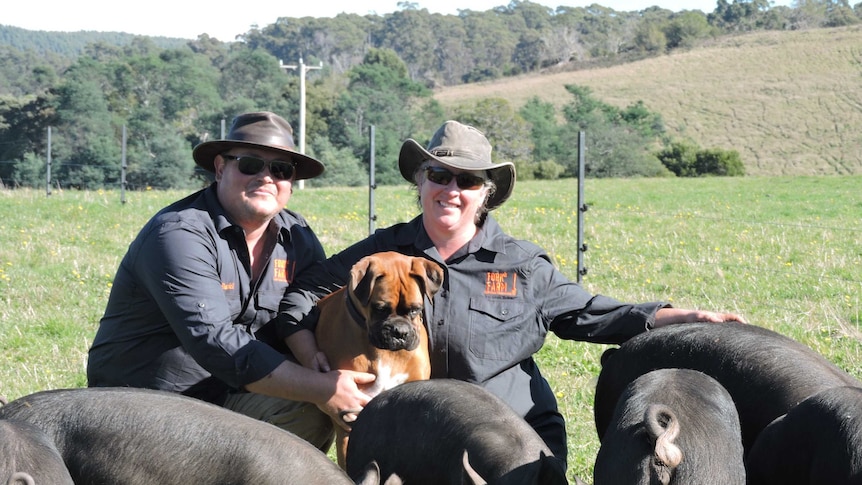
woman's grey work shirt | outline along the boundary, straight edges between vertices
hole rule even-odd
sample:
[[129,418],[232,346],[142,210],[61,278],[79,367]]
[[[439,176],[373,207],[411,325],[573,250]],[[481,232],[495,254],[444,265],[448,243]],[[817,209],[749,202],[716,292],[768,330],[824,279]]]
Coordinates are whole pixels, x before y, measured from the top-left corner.
[[420,215],[411,221],[383,229],[306,271],[288,292],[280,317],[285,324],[312,326],[314,321],[313,305],[316,299],[347,283],[350,269],[362,257],[381,251],[397,251],[406,255],[424,257],[440,264],[445,274],[442,289],[433,297],[433,306],[427,309],[426,322],[429,334],[432,378],[446,377],[477,383],[502,398],[523,416],[536,413],[556,412],[556,399],[533,360],[533,356],[542,346],[549,330],[564,339],[604,343],[620,343],[652,327],[656,310],[669,305],[662,302],[627,304],[605,296],[591,294],[557,270],[544,250],[529,242],[516,239],[504,233],[493,217],[489,216],[478,233],[467,246],[444,262],[425,231]]

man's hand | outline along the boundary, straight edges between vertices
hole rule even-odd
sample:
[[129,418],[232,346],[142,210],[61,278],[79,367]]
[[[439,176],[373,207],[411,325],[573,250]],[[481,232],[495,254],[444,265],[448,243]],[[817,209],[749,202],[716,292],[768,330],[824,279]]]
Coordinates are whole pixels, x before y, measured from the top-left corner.
[[372,383],[376,378],[375,374],[345,370],[336,370],[325,373],[326,379],[332,379],[333,394],[324,402],[317,404],[320,409],[328,415],[345,430],[349,431],[358,414],[372,398],[361,391],[359,387]]
[[323,372],[285,360],[270,374],[245,386],[248,391],[292,400],[310,402],[314,404],[346,430],[350,431],[350,424],[344,421],[345,416],[349,419],[367,405],[371,397],[361,390],[376,380],[376,375],[369,373],[345,370],[338,370]]

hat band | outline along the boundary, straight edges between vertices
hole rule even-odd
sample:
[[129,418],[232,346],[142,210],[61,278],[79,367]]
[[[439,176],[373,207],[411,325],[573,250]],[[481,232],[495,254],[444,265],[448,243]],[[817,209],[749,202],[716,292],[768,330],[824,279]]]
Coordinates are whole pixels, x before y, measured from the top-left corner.
[[[441,148],[435,148],[428,151],[432,156],[442,158],[461,158],[477,162],[485,163],[489,165],[494,165],[490,162],[474,151],[468,150],[460,150]],[[477,167],[477,169],[486,168],[488,167]]]
[[445,149],[435,149],[430,151],[433,155],[440,157],[455,156],[455,154],[453,150]]
[[[284,136],[261,137],[260,135],[246,136],[237,132],[233,138],[224,140],[226,142],[232,141],[250,143],[269,146],[276,148],[293,151],[295,150],[291,140],[285,140]],[[284,145],[285,141],[291,144],[289,145]]]

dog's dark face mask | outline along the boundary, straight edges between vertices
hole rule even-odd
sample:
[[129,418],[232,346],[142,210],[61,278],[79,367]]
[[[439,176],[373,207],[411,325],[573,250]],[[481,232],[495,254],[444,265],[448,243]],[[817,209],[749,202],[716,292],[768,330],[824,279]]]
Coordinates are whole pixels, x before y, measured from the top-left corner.
[[368,330],[369,338],[369,342],[374,346],[381,349],[393,351],[402,350],[412,351],[418,347],[420,339],[413,322],[406,318],[399,316],[395,316],[382,321],[370,322]]

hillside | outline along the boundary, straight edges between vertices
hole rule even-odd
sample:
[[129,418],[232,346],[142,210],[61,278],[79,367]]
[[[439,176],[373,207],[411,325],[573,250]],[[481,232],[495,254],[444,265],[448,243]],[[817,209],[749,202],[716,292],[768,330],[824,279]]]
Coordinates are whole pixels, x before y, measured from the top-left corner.
[[59,56],[64,58],[73,59],[83,53],[87,45],[95,43],[104,43],[108,45],[125,46],[129,45],[137,38],[146,38],[155,45],[162,48],[175,48],[185,45],[189,40],[176,38],[139,36],[121,32],[100,32],[94,31],[60,32],[30,30],[8,25],[0,25],[0,46],[7,46],[24,51],[33,51],[41,55]]
[[434,96],[446,107],[485,97],[503,97],[517,108],[534,95],[562,106],[572,98],[563,87],[570,84],[589,86],[598,98],[622,108],[641,99],[650,109],[661,113],[670,133],[690,138],[702,146],[739,150],[750,175],[862,174],[862,26],[780,32],[770,31],[717,39],[713,44],[687,51],[613,67],[571,72],[542,73],[490,82],[442,88]]

